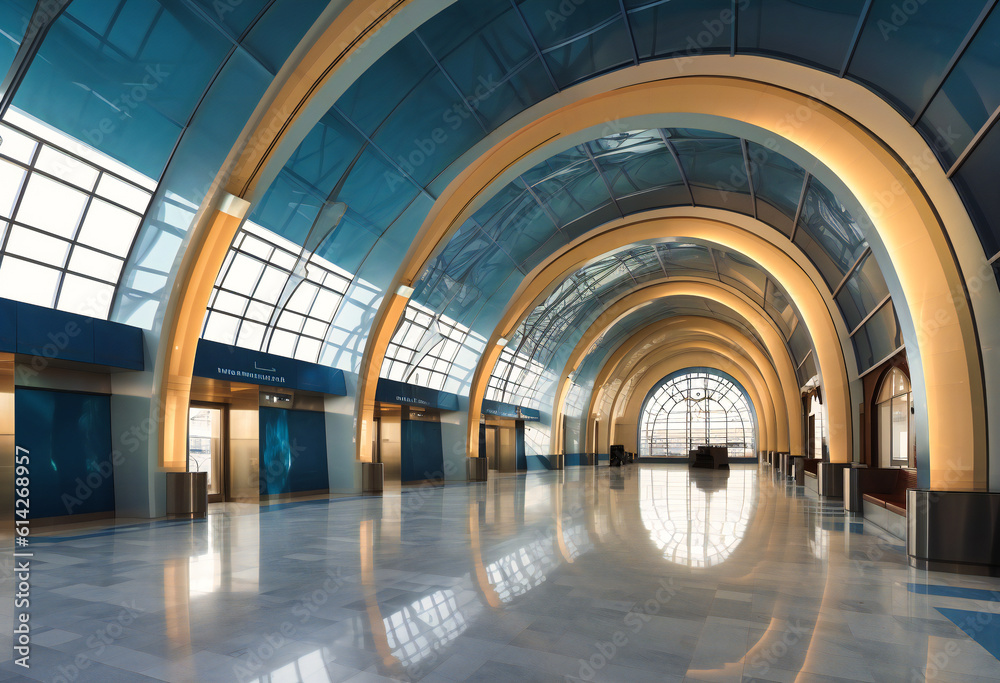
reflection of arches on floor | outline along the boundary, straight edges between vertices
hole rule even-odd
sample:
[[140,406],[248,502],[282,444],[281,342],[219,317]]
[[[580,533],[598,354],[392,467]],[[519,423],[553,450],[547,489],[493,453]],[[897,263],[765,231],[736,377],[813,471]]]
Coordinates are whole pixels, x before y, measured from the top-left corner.
[[719,565],[726,561],[743,540],[757,507],[757,473],[755,469],[734,469],[728,473],[729,480],[715,492],[710,489],[711,479],[724,475],[720,472],[704,473],[705,481],[701,483],[688,469],[671,467],[639,470],[639,509],[641,519],[653,542],[671,563],[694,568],[704,568]]

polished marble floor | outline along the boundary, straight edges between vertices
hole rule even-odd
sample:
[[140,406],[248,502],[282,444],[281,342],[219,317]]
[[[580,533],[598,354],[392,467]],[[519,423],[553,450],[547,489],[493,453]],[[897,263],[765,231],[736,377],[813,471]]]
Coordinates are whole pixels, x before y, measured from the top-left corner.
[[846,517],[841,506],[774,479],[767,468],[740,464],[729,472],[695,471],[676,465],[631,465],[619,470],[585,468],[493,478],[487,483],[406,489],[380,497],[272,505],[263,512],[244,506],[214,506],[208,520],[52,530],[34,539],[32,668],[26,673],[1,653],[0,680],[91,681],[222,681],[271,683],[398,680],[447,681],[997,681],[1000,677],[997,644],[1000,640],[1000,580],[923,572],[907,568],[902,542],[863,520]]

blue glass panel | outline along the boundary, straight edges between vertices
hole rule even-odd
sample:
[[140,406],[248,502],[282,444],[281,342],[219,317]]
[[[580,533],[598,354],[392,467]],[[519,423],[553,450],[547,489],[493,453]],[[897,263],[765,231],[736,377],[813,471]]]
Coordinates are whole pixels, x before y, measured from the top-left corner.
[[698,277],[710,276],[715,278],[715,266],[708,249],[699,245],[665,244],[660,244],[656,246],[660,253],[660,257],[668,274],[672,276],[692,275]]
[[244,45],[273,73],[277,72],[322,11],[329,4],[328,0],[277,0],[252,29],[244,41]]
[[324,198],[317,197],[303,184],[282,170],[278,175],[254,210],[251,220],[298,244],[303,244],[324,202]]
[[[623,19],[619,18],[590,34],[585,35],[564,46],[556,47],[546,52],[544,56],[559,87],[563,88],[592,76],[633,62],[634,57],[630,43],[631,39]],[[588,4],[598,4],[592,1]]]
[[200,204],[240,133],[241,126],[233,126],[234,121],[247,121],[269,85],[272,78],[261,65],[242,49],[236,49],[224,66],[200,105],[191,124],[186,130],[170,165],[185,171],[174,176],[170,186],[171,191],[196,205]]
[[864,318],[871,311],[888,296],[888,288],[873,255],[870,253],[863,257],[861,262],[836,297],[837,302],[843,314],[849,330],[853,330]]
[[[196,4],[200,5],[213,21],[226,27],[236,38],[240,37],[268,4],[271,0],[191,0]],[[295,7],[299,7],[307,3],[298,2]]]
[[337,101],[336,107],[368,135],[372,134],[399,103],[400,99],[436,68],[431,57],[416,38],[410,34],[380,58],[360,77],[353,83]]
[[570,241],[565,232],[560,231],[554,234],[538,249],[526,258],[521,264],[522,270],[529,271],[546,259],[553,252],[569,243]]
[[794,243],[802,249],[817,267],[832,291],[839,285],[844,276],[857,260],[867,245],[856,220],[833,193],[815,178],[811,178]]
[[741,0],[739,8],[737,52],[756,52],[789,57],[794,60],[836,71],[841,68],[845,59],[865,0],[841,0],[821,3],[792,0]]
[[419,193],[418,189],[410,182],[399,176],[398,172],[384,158],[381,154],[369,147],[362,154],[360,159],[344,185],[340,196],[348,203],[348,210],[367,221],[366,227],[380,234],[397,218]]
[[554,3],[550,0],[518,0],[518,4],[542,51],[587,33],[617,17],[622,17],[618,0],[589,0],[585,2],[574,2]]
[[750,159],[756,199],[758,219],[778,229],[786,235],[791,235],[793,224],[805,177],[805,170],[794,162],[764,146],[748,141],[748,155]]
[[850,64],[848,74],[874,89],[899,107],[906,116],[912,116],[932,95],[948,63],[983,8],[983,2],[922,2],[916,12],[906,12],[897,0],[874,0]]
[[863,373],[883,360],[902,345],[902,338],[891,300],[869,319],[861,329],[852,337],[856,354],[859,372]]
[[350,215],[346,215],[335,230],[316,251],[317,255],[326,259],[349,272],[356,273],[379,237],[361,225],[356,218]]
[[797,378],[801,386],[804,385],[812,378],[818,374],[818,373],[815,361],[815,355],[812,354],[806,357],[806,358],[796,370]]
[[500,231],[493,233],[493,240],[511,255],[515,262],[520,263],[547,241],[556,231],[556,227],[552,220],[529,193],[525,193],[504,212],[505,219],[497,227]]
[[322,412],[314,412],[262,407],[259,410],[260,494],[265,496],[285,493],[324,490],[329,488],[325,417]]
[[333,110],[327,113],[307,135],[286,163],[285,170],[299,180],[315,189],[317,195],[328,197],[366,143],[357,130]]
[[25,33],[35,5],[34,0],[11,0],[0,4],[0,73],[6,74],[12,64]]
[[75,0],[53,26],[15,96],[14,105],[76,138],[80,139],[150,177],[158,179],[177,138],[232,44],[224,36],[194,11],[175,1],[164,4],[151,0],[123,0],[110,22],[107,17],[107,0]]
[[653,188],[660,188],[666,186],[683,186],[683,179],[679,169],[668,149],[656,131],[650,131],[620,140],[613,138],[605,138],[587,143],[590,149],[609,182],[616,197],[620,198]]
[[996,59],[1000,51],[1000,11],[994,8],[930,104],[919,122],[919,128],[947,167],[953,163],[1000,104],[1000,60]]
[[618,209],[614,203],[609,200],[602,205],[591,210],[577,219],[563,226],[561,230],[568,240],[573,240],[594,229],[620,217]]
[[487,128],[492,129],[515,114],[555,92],[540,63],[522,23],[510,4],[501,2],[487,3],[471,0],[464,0],[448,8],[419,30],[421,36],[465,97],[470,101],[487,123]]
[[424,187],[446,167],[484,137],[485,133],[442,72],[436,69],[408,94],[373,137],[374,141],[405,171]]
[[647,0],[626,0],[625,5],[629,12],[629,18],[640,59],[680,53],[691,56],[696,56],[705,53],[729,52],[734,17],[731,0],[671,0],[667,2],[651,2]]
[[[605,183],[595,166],[589,162],[575,170],[574,172],[545,183],[546,187],[539,194],[547,194],[546,205],[562,226],[570,223],[600,206],[608,203],[611,198]],[[536,189],[542,189],[540,184]]]
[[496,62],[491,51],[474,42],[466,49],[460,49],[453,55],[445,60],[443,67],[457,82],[462,93],[475,108],[489,130],[493,130],[517,114],[555,93],[554,89],[537,56],[508,68],[501,64],[493,66],[489,62]]
[[753,211],[749,193],[750,189],[746,171],[746,165],[739,139],[730,137],[704,138],[676,137],[688,132],[673,133],[673,142],[690,185],[696,205],[717,207],[752,215]]
[[969,210],[987,255],[991,257],[1000,251],[1000,194],[997,190],[996,177],[997,160],[1000,159],[1000,126],[994,124],[991,129],[964,161],[955,174],[953,179]]
[[782,289],[775,284],[773,280],[770,280],[766,291],[765,306],[765,311],[776,323],[786,339],[790,336],[792,329],[796,329],[801,323],[796,312]]

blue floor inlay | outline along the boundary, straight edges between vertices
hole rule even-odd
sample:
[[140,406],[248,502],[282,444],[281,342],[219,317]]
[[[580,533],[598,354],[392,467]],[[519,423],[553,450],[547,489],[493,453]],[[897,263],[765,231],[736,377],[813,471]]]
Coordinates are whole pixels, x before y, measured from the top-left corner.
[[992,655],[1000,661],[1000,622],[995,614],[985,612],[961,610],[948,608],[935,608],[941,613],[972,638]]
[[994,602],[1000,602],[1000,592],[978,589],[929,584],[908,583],[907,585],[909,592],[920,594],[970,599]]

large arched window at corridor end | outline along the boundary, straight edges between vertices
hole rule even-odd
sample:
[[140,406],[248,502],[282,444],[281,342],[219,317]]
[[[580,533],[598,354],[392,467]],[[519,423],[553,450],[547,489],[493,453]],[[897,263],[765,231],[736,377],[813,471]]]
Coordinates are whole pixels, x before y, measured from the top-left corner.
[[909,379],[903,371],[894,367],[884,376],[876,401],[875,419],[878,438],[879,467],[915,467],[915,441],[912,426],[912,399]]
[[701,368],[689,368],[667,376],[651,389],[643,404],[639,425],[638,443],[640,457],[688,457],[689,451],[701,445],[728,446],[730,457],[755,457],[756,423],[752,405],[743,387],[733,378],[723,372]]

